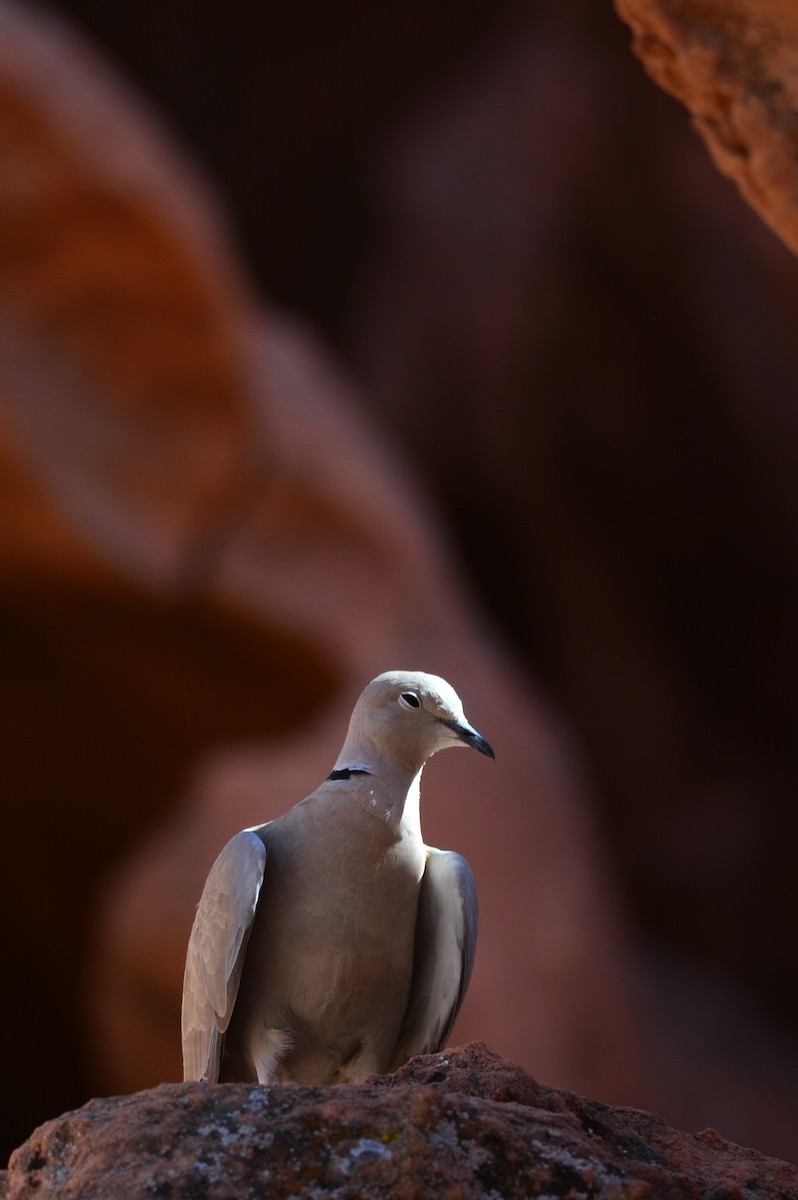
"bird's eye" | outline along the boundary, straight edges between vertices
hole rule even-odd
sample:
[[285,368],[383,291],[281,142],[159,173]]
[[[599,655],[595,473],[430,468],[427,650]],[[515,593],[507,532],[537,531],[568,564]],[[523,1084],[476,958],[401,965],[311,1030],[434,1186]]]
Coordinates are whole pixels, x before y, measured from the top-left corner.
[[421,702],[419,696],[415,693],[411,691],[401,693],[400,700],[407,706],[416,709],[421,708]]

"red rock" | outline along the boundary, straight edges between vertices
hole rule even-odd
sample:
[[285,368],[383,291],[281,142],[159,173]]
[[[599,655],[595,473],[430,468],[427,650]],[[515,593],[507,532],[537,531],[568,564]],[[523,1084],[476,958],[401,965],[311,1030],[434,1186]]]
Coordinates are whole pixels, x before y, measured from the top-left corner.
[[677,1132],[653,1114],[609,1106],[542,1086],[484,1046],[467,1046],[444,1055],[412,1060],[398,1076],[376,1077],[364,1086],[323,1088],[184,1085],[166,1085],[128,1097],[97,1100],[42,1127],[12,1155],[8,1171],[0,1176],[2,1200],[86,1200],[150,1196],[214,1200],[243,1196],[334,1195],[342,1198],[444,1196],[457,1200],[543,1196],[588,1196],[598,1200],[788,1200],[798,1196],[798,1171],[790,1165],[729,1143],[710,1130],[695,1135]]
[[718,169],[735,181],[746,200],[796,253],[798,246],[798,12],[790,0],[760,0],[755,6],[744,0],[615,0],[617,10],[634,30],[634,48],[654,81],[688,107]]

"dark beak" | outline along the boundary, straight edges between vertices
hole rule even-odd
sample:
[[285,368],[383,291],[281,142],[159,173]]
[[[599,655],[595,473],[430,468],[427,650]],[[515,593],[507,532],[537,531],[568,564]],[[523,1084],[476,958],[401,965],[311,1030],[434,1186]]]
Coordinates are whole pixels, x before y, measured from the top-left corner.
[[495,761],[495,753],[490,743],[471,726],[467,724],[461,724],[455,721],[443,721],[463,743]]

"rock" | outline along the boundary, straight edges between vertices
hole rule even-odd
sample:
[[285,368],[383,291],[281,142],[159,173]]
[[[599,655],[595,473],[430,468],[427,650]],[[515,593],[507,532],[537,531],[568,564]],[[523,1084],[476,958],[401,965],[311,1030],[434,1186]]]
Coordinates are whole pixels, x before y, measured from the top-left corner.
[[8,1171],[0,1174],[2,1200],[86,1200],[150,1196],[181,1200],[277,1196],[391,1197],[444,1196],[454,1199],[589,1196],[596,1200],[793,1200],[798,1194],[798,1171],[790,1165],[729,1143],[711,1129],[695,1135],[679,1132],[649,1113],[613,1107],[543,1086],[483,1045],[470,1045],[447,1054],[413,1060],[394,1077],[376,1077],[363,1086],[326,1088],[168,1085],[127,1097],[97,1100],[40,1128],[12,1156]]
[[760,0],[754,6],[746,0],[615,0],[616,9],[634,31],[634,48],[654,81],[688,107],[718,169],[735,181],[746,200],[798,254],[798,10],[787,0]]

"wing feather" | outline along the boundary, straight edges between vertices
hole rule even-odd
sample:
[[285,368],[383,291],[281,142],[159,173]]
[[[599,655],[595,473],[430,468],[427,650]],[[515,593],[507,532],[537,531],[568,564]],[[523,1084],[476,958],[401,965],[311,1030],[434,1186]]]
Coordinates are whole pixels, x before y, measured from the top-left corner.
[[182,1041],[185,1080],[218,1081],[223,1036],[230,1022],[238,991],[246,950],[262,885],[267,855],[265,825],[257,830],[243,830],[227,843],[212,866],[200,899],[188,945],[184,977],[182,1011]]
[[413,1055],[436,1052],[445,1044],[463,1001],[473,966],[477,935],[478,915],[475,881],[467,861],[457,853],[428,848],[426,866],[420,889],[416,927],[413,974],[408,1005],[390,1069],[395,1070]]

